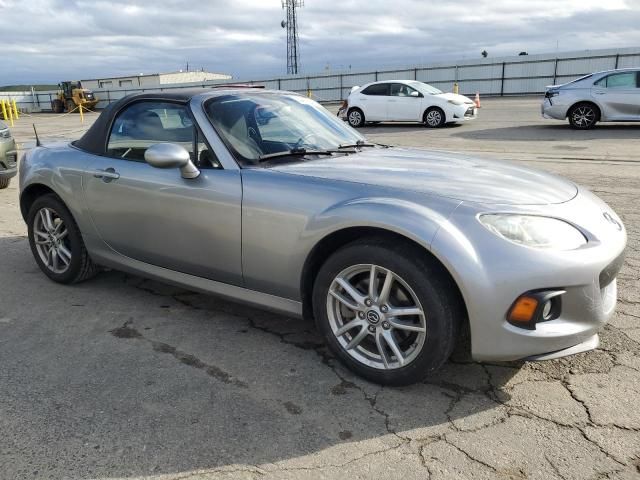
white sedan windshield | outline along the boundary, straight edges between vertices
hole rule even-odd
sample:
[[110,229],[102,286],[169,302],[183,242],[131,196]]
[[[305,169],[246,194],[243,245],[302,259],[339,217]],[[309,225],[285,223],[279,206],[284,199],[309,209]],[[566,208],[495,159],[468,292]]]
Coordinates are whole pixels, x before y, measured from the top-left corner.
[[240,159],[250,163],[256,163],[262,156],[299,149],[304,149],[309,151],[335,149],[344,144],[353,144],[364,141],[363,137],[317,103],[307,98],[291,95],[262,94],[258,93],[224,95],[213,99],[205,107],[208,116],[215,128]]
[[410,82],[410,85],[423,93],[431,94],[433,95],[440,94],[444,93],[442,91],[430,85],[423,82],[420,82],[416,81],[414,82]]

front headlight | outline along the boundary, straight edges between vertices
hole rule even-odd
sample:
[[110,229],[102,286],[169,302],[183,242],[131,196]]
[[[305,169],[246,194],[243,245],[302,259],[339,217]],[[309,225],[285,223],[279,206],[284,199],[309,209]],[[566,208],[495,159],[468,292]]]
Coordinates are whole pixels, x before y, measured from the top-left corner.
[[485,214],[479,216],[479,220],[488,230],[505,239],[517,244],[541,249],[572,250],[586,244],[587,240],[580,231],[568,223],[554,218],[530,215],[508,214]]

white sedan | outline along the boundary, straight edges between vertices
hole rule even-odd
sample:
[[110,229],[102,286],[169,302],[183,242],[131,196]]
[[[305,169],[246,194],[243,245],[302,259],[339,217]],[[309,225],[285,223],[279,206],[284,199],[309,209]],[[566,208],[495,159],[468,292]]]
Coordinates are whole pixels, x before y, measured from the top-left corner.
[[475,119],[477,115],[477,109],[475,104],[472,100],[465,96],[452,93],[445,93],[438,89],[422,82],[411,80],[395,80],[369,83],[361,87],[354,87],[348,98],[343,104],[338,115],[349,122],[352,127],[362,127],[367,122],[397,121],[406,122],[421,122],[430,127],[440,127],[448,123],[455,123]]

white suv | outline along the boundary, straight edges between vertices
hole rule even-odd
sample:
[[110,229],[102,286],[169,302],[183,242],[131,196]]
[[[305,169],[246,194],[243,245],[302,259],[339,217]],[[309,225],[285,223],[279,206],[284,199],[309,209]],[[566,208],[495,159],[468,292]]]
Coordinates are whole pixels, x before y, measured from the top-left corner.
[[422,122],[429,127],[439,127],[452,122],[461,122],[477,118],[477,110],[474,102],[466,96],[450,93],[445,93],[425,83],[411,80],[394,80],[370,83],[360,87],[354,87],[339,113],[342,118],[348,121],[352,127],[362,127],[367,122],[399,121],[406,122]]
[[579,129],[590,129],[599,121],[608,122],[633,122],[640,121],[640,69],[635,69],[622,69],[600,72],[588,75],[563,85],[547,87],[541,107],[543,117],[562,120],[567,119],[572,127]]

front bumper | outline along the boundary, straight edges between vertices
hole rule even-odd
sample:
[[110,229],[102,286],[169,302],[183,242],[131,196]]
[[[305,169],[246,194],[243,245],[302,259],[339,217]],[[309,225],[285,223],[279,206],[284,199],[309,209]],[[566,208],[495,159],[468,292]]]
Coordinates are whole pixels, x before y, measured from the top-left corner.
[[[574,199],[561,204],[529,207],[517,206],[485,209],[478,205],[461,205],[453,214],[447,227],[439,231],[432,245],[433,251],[445,264],[460,287],[467,308],[471,332],[472,356],[479,361],[504,361],[524,359],[542,360],[571,354],[597,347],[597,341],[593,339],[614,313],[617,294],[616,276],[623,260],[626,243],[626,233],[621,221],[607,205],[588,191],[581,190]],[[579,227],[588,239],[588,243],[579,249],[568,251],[539,250],[513,244],[489,232],[476,218],[477,214],[486,211],[545,215],[565,220]],[[564,290],[561,313],[556,319],[537,323],[534,330],[530,330],[513,325],[507,321],[507,315],[514,300],[524,293],[536,290]],[[618,221],[619,227],[607,219],[604,213]]]
[[478,109],[473,105],[466,104],[462,105],[456,106],[452,109],[452,117],[450,121],[458,123],[476,119],[478,115]]

